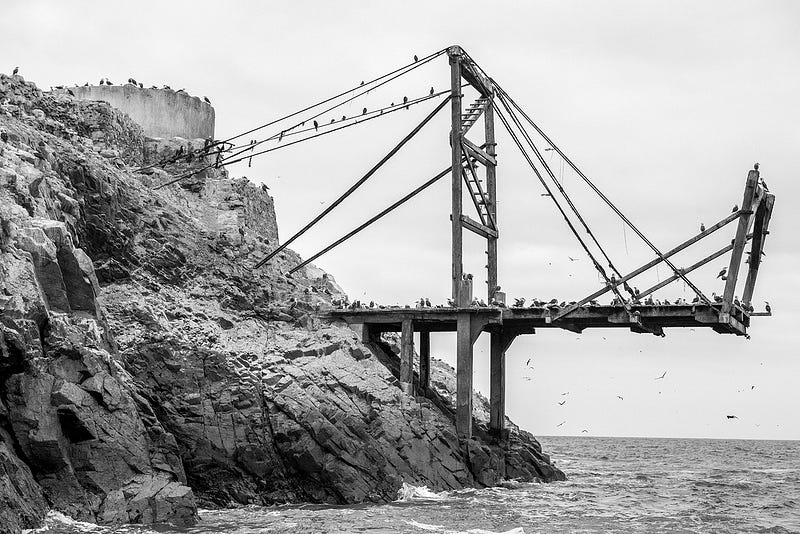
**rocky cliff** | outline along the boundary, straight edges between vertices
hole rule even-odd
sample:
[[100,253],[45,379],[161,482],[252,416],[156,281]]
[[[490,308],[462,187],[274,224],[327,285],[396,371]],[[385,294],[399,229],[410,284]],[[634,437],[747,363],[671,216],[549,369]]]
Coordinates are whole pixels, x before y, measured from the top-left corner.
[[485,399],[476,398],[477,437],[465,444],[456,439],[452,415],[453,370],[441,363],[434,364],[432,380],[438,393],[433,400],[405,395],[398,387],[394,340],[368,345],[346,325],[321,321],[315,313],[344,295],[332,277],[311,266],[291,280],[281,275],[301,259],[288,249],[273,264],[254,272],[251,266],[279,241],[272,199],[265,189],[212,168],[176,185],[156,191],[152,188],[201,161],[134,171],[203,141],[148,139],[130,118],[103,103],[77,100],[65,94],[44,94],[19,77],[0,76],[0,471],[0,533],[35,526],[50,507],[80,519],[104,523],[143,522],[193,523],[197,505],[292,502],[348,503],[392,500],[403,481],[440,490],[495,484],[505,478],[552,480],[563,478],[532,436],[516,429],[506,444],[491,443],[485,435]]

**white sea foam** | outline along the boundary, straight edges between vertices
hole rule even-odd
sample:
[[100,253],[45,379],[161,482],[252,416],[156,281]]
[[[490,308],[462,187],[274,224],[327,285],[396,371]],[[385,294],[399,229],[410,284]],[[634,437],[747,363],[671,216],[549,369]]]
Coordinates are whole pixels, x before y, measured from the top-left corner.
[[92,523],[83,522],[73,519],[57,511],[50,511],[45,518],[42,526],[37,529],[33,529],[23,530],[23,534],[33,534],[42,532],[46,532],[52,529],[66,526],[73,532],[101,532],[109,529]]
[[439,501],[446,498],[442,495],[434,492],[423,486],[414,486],[404,482],[402,486],[398,491],[396,502],[404,502],[418,500],[434,500]]
[[444,527],[441,525],[434,525],[422,523],[412,520],[408,520],[404,522],[411,526],[427,531],[442,531]]

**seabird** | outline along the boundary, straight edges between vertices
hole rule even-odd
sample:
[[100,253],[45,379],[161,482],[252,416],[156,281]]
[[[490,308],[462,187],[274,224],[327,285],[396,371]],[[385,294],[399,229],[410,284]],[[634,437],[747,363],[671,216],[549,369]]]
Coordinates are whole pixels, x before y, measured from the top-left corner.
[[334,123],[335,121],[335,119],[331,119],[330,123]]
[[617,395],[617,398],[621,399],[619,400],[624,400],[622,396]]
[[140,82],[138,85],[140,89],[141,87],[143,90],[143,83]]
[[718,273],[717,278],[724,278],[727,272],[727,268],[724,268]]
[[663,379],[667,373],[667,371],[665,371],[661,376],[654,379],[655,380]]
[[360,82],[360,86],[366,85],[365,84],[365,82],[363,80]]
[[418,61],[418,57],[419,56],[415,55],[412,57],[414,58],[414,62],[417,62]]
[[99,85],[103,85],[105,84],[105,80],[101,78],[100,83],[99,81]]
[[566,420],[563,421],[556,426],[559,427],[566,423]]
[[575,258],[571,258],[573,257],[568,256],[568,259],[572,262],[577,261],[577,259]]
[[739,418],[735,415],[726,415],[726,418],[730,420],[731,419],[737,419]]
[[771,314],[771,308],[768,302],[766,300],[765,303],[765,308],[766,312]]
[[700,227],[700,231],[703,232],[705,232],[706,229],[703,223],[701,223]]
[[756,170],[756,172],[759,168],[759,163],[755,163],[754,166],[754,170]]
[[206,103],[211,104],[211,102],[209,98],[205,96],[203,98]]
[[319,126],[317,121],[315,119],[313,122],[313,125],[315,129],[315,131],[318,131],[318,126]]
[[766,183],[762,178],[760,181],[762,186],[765,191],[769,192],[769,189]]
[[569,393],[568,391],[563,393],[560,395],[565,396],[569,394]]
[[732,210],[732,213],[734,213],[738,211],[739,210],[738,205],[735,204]]
[[365,115],[367,112],[367,108],[365,108],[367,107],[363,108],[362,113],[362,115]]
[[[403,98],[403,103],[407,105],[408,99],[405,95]],[[406,105],[406,109],[409,109],[409,106]]]
[[16,67],[13,69],[12,76],[16,76],[17,75],[19,71],[19,67]]
[[432,95],[434,94],[434,88],[432,87],[431,86],[429,94]]
[[340,120],[344,121],[346,120],[346,116],[342,116],[342,119]]
[[584,429],[580,432],[584,433],[588,433],[588,430],[586,429]]
[[106,78],[106,85],[110,85],[108,86],[115,85]]
[[566,401],[564,400],[565,401],[560,401],[558,404],[562,406],[564,405]]
[[530,364],[531,360],[531,358],[529,358],[526,363],[526,367],[527,366]]

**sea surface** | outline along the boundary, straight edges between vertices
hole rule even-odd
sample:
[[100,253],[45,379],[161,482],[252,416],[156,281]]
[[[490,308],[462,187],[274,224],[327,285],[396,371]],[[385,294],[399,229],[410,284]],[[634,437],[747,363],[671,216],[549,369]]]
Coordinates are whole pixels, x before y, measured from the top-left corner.
[[700,533],[735,532],[760,533],[800,533],[800,441],[778,441],[568,437],[546,437],[539,440],[570,480],[548,484],[512,484],[508,487],[435,493],[423,488],[405,486],[394,503],[384,505],[247,507],[224,510],[202,510],[198,526],[191,528],[125,526],[115,529],[75,522],[53,513],[40,533],[71,533],[80,532],[141,534],[166,533],[196,534],[337,533],[473,533],[548,533],[559,532],[602,533],[673,532]]

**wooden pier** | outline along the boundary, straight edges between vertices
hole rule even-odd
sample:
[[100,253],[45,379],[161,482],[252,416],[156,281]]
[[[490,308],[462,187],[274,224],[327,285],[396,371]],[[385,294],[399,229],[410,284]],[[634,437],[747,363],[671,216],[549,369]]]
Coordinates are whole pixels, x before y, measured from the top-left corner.
[[401,332],[400,377],[401,387],[408,394],[414,394],[413,373],[413,360],[415,352],[413,333],[418,332],[420,336],[419,357],[419,382],[415,390],[424,396],[429,387],[430,351],[430,333],[435,332],[457,332],[457,390],[456,425],[459,437],[468,438],[472,435],[473,345],[483,331],[490,333],[490,431],[498,437],[504,437],[505,403],[505,353],[518,335],[533,334],[540,328],[558,328],[579,333],[588,328],[627,328],[633,332],[664,335],[664,328],[677,327],[710,328],[717,332],[746,336],[751,317],[743,310],[735,306],[726,319],[722,319],[718,308],[703,304],[679,305],[634,305],[627,309],[623,305],[615,306],[591,305],[578,308],[565,317],[557,318],[559,308],[504,308],[500,307],[351,309],[330,311],[325,315],[332,319],[343,320],[352,325],[363,325],[363,342],[375,341],[382,332]]

